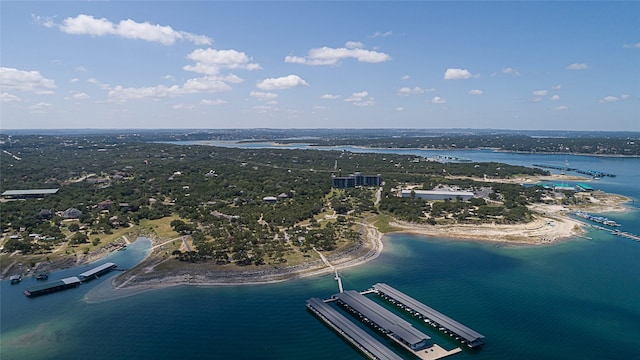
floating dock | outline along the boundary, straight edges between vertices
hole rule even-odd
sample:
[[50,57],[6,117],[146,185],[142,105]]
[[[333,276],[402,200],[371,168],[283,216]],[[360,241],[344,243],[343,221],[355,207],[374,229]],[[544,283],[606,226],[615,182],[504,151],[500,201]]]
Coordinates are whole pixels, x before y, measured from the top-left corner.
[[348,310],[358,315],[362,320],[375,328],[375,329],[407,346],[412,350],[418,350],[427,346],[427,341],[431,337],[414,328],[410,323],[356,291],[350,290],[335,295],[339,304],[343,306]]
[[33,297],[51,293],[64,290],[70,288],[79,286],[81,282],[78,277],[70,277],[55,281],[49,282],[31,287],[24,290],[24,294],[29,297]]
[[583,170],[575,168],[570,167],[545,164],[533,164],[534,167],[553,169],[555,170],[570,171],[582,174],[591,176],[596,178],[607,177],[616,177],[616,174],[607,173],[595,170]]
[[24,294],[29,297],[32,297],[47,294],[79,286],[84,281],[88,281],[117,268],[117,264],[109,262],[82,273],[77,277],[72,277],[66,278],[56,281],[49,282],[28,288],[24,290]]
[[79,277],[82,281],[87,281],[97,277],[112,270],[116,268],[117,266],[116,264],[111,262],[107,262],[107,263],[101,265],[97,267],[87,271],[80,274]]
[[353,323],[319,298],[310,298],[306,304],[307,308],[364,354],[372,359],[391,360],[402,360],[402,357],[399,356],[362,329]]
[[378,283],[373,286],[380,296],[401,307],[413,315],[422,319],[429,324],[450,335],[470,347],[476,347],[482,345],[484,337],[483,335],[452,319],[424,304],[386,284],[382,283]]
[[341,292],[332,296],[328,299],[310,298],[306,303],[307,308],[346,340],[371,359],[403,359],[392,348],[378,340],[362,328],[350,321],[329,304],[335,302],[356,316],[362,321],[421,360],[437,360],[463,351],[460,347],[448,351],[437,344],[428,342],[431,338],[412,326],[412,324],[378,303],[364,295],[374,293],[386,299],[433,326],[457,339],[471,347],[481,346],[484,336],[434,310],[403,293],[383,283],[378,283],[371,288],[363,292],[351,290]]

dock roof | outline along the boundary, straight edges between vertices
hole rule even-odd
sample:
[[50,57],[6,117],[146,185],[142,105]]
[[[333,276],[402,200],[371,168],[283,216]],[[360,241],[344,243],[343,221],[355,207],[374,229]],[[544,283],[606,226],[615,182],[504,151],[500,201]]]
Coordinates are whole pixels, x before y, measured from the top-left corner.
[[404,320],[395,314],[356,291],[350,290],[334,295],[344,303],[386,331],[393,334],[405,342],[411,345],[415,345],[430,339],[429,336],[416,329],[408,322]]
[[64,278],[60,280],[53,281],[42,284],[37,285],[27,288],[27,292],[28,291],[32,293],[37,292],[51,288],[53,288],[65,285],[78,284],[80,283],[80,279],[77,277],[67,277],[69,278]]
[[330,306],[325,303],[319,298],[312,298],[307,301],[307,306],[316,312],[338,329],[346,336],[370,353],[377,359],[386,360],[401,360],[402,358],[392,351],[386,346],[381,343],[361,328],[356,325]]
[[406,306],[418,312],[429,319],[435,322],[461,337],[470,343],[477,342],[485,337],[481,334],[454,320],[394,288],[384,283],[378,283],[373,286],[373,288],[400,302]]
[[105,270],[113,268],[117,266],[116,264],[111,262],[106,263],[94,268],[80,274],[79,276],[82,278],[90,277],[101,272],[105,271]]

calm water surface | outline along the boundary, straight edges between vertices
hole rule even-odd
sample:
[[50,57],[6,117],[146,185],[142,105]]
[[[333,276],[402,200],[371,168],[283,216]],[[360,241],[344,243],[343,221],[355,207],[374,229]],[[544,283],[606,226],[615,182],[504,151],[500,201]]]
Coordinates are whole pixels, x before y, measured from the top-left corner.
[[[363,290],[378,282],[386,282],[487,336],[486,345],[478,351],[466,350],[450,359],[640,359],[640,243],[598,231],[588,233],[592,240],[572,239],[548,246],[517,246],[468,241],[458,241],[397,234],[385,237],[385,251],[378,259],[359,267],[342,271],[345,288]],[[361,355],[332,331],[305,310],[305,300],[311,297],[327,297],[337,291],[337,285],[330,275],[261,286],[181,287],[154,291],[110,300],[109,279],[118,273],[114,272],[77,288],[32,299],[21,294],[23,289],[37,282],[27,277],[20,285],[0,284],[0,359],[162,359],[185,358],[225,359],[233,358],[282,359],[363,359]],[[496,161],[530,166],[534,163],[563,164],[567,157],[571,166],[614,173],[619,176],[590,183],[594,188],[624,194],[634,199],[629,212],[606,214],[623,225],[622,230],[640,234],[640,209],[636,206],[640,196],[640,159],[495,153],[490,151],[466,151],[446,154],[481,161]],[[129,248],[89,266],[52,273],[51,280],[75,275],[103,262],[112,261],[126,268],[134,265],[148,253],[149,241],[141,239]],[[449,350],[458,344],[427,327],[420,328]],[[420,150],[400,150],[411,155],[423,155]]]

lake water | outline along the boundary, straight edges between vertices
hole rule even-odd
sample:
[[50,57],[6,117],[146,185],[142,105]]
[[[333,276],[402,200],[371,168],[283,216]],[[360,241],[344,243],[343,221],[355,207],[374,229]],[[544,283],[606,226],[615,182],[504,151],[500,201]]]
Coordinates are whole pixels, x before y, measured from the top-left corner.
[[[486,336],[486,345],[477,351],[466,350],[450,359],[640,359],[640,243],[599,231],[592,231],[588,235],[592,240],[576,238],[545,246],[517,246],[396,234],[385,237],[385,250],[379,258],[364,265],[341,272],[345,288],[363,290],[378,282],[385,282],[461,322]],[[304,301],[311,297],[327,297],[338,291],[335,280],[329,275],[259,286],[181,287],[158,290],[110,300],[109,280],[119,272],[113,272],[80,287],[36,298],[26,298],[21,291],[37,282],[27,277],[18,286],[2,280],[0,291],[0,359],[163,359],[186,358],[224,359],[363,359],[360,354],[306,310]],[[595,188],[626,195],[634,199],[629,212],[605,214],[623,225],[620,230],[640,234],[640,210],[637,205],[640,195],[640,159],[578,156],[498,153],[487,150],[452,152],[399,150],[394,152],[433,157],[440,154],[482,161],[494,161],[530,166],[534,163],[562,165],[567,159],[571,167],[605,171],[619,176],[589,183]],[[140,238],[126,251],[116,252],[96,264],[52,273],[50,280],[76,275],[103,262],[112,261],[125,268],[133,266],[148,253],[149,241]],[[448,350],[459,345],[428,327],[420,328]],[[371,151],[345,147],[349,151]]]

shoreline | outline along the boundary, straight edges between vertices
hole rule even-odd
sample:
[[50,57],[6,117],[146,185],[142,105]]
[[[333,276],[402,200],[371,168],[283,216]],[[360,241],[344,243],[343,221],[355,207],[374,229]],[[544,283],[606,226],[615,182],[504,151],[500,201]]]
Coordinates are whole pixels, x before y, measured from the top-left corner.
[[[152,290],[183,286],[237,286],[270,284],[296,279],[331,274],[333,269],[340,270],[362,265],[379,257],[384,248],[383,235],[402,233],[449,239],[456,241],[477,241],[517,245],[549,245],[568,238],[582,237],[589,224],[569,216],[569,212],[577,211],[579,207],[570,208],[559,205],[536,204],[531,206],[535,213],[533,221],[522,224],[508,224],[504,225],[484,224],[423,225],[394,220],[389,223],[394,230],[384,234],[378,230],[371,219],[358,223],[361,227],[363,242],[349,251],[328,255],[327,257],[332,266],[328,266],[320,259],[293,266],[274,269],[226,270],[199,270],[190,269],[188,263],[184,268],[163,272],[156,272],[153,268],[163,261],[150,262],[151,253],[135,268],[117,276],[110,281],[111,294],[102,299],[90,299],[90,301],[100,301],[129,296]],[[630,200],[623,196],[609,194],[606,201],[587,210],[600,213],[626,211],[625,202]]]
[[[161,274],[141,284],[135,284],[136,279],[138,274],[130,274],[131,270],[114,277],[109,281],[94,289],[85,295],[85,301],[94,303],[112,300],[144,293],[150,291],[185,286],[207,287],[222,286],[237,286],[273,284],[290,280],[330,274],[335,270],[341,270],[361,265],[376,258],[382,253],[384,245],[382,240],[384,235],[372,223],[362,222],[360,224],[363,228],[364,245],[355,250],[363,247],[367,250],[361,255],[353,257],[346,253],[339,253],[328,256],[328,260],[333,264],[333,268],[328,266],[321,260],[301,264],[272,271],[267,270],[247,271],[206,272],[205,274],[190,274],[186,271],[175,271],[171,274]],[[136,268],[137,272],[147,269],[147,273],[153,272],[152,268],[159,263],[146,267],[142,266],[151,256],[150,252]],[[131,276],[119,284],[121,277],[127,276]],[[150,239],[154,243],[160,240]],[[108,290],[103,288],[108,286]]]

